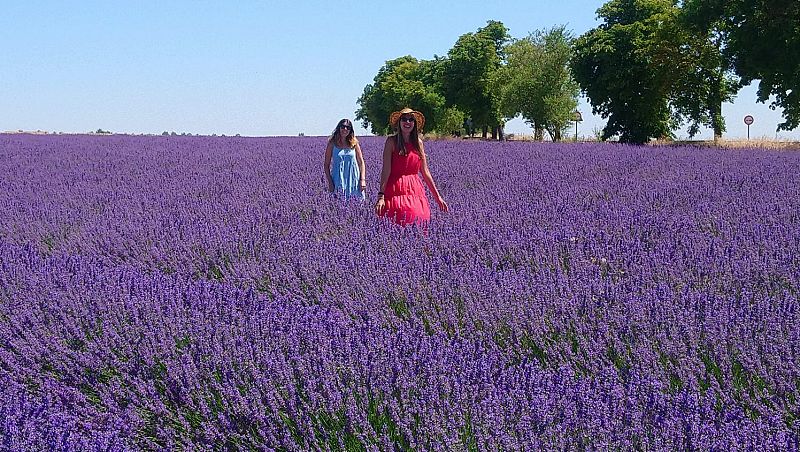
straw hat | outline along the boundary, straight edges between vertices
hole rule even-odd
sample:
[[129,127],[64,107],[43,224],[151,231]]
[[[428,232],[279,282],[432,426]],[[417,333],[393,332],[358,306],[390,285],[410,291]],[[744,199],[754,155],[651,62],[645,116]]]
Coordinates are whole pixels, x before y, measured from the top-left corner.
[[390,116],[389,122],[392,128],[396,130],[398,129],[398,124],[401,116],[405,114],[411,114],[415,118],[417,130],[420,134],[422,132],[425,122],[425,118],[423,114],[410,108],[406,107],[401,110],[393,112]]

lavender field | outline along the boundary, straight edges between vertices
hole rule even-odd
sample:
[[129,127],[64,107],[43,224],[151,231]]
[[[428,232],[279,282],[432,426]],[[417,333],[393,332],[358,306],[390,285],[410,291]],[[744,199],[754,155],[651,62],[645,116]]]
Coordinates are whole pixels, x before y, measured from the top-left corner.
[[634,147],[606,144],[555,144],[430,141],[427,145],[431,170],[452,211],[434,213],[428,232],[386,224],[373,215],[382,140],[362,138],[368,173],[368,203],[342,202],[322,192],[323,138],[160,137],[2,135],[0,141],[0,445],[3,450],[275,449],[280,450],[798,450],[800,441],[800,152]]

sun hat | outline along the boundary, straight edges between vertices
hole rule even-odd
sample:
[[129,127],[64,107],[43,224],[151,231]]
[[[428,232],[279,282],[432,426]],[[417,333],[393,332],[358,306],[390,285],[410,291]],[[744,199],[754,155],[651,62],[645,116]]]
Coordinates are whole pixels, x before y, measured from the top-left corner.
[[393,129],[398,129],[398,124],[401,116],[405,114],[411,114],[415,119],[416,124],[418,132],[422,132],[425,122],[425,118],[423,114],[410,108],[406,107],[401,110],[393,112],[390,116],[389,120],[390,124]]

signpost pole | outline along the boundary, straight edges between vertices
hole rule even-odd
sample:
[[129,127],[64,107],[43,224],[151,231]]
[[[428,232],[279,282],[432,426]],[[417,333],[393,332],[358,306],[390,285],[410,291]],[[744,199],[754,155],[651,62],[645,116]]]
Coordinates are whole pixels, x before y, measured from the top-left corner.
[[582,121],[582,116],[580,112],[576,110],[576,111],[573,112],[573,119],[575,122],[575,142],[579,141],[578,140],[578,123]]
[[753,116],[747,114],[744,118],[744,122],[747,126],[747,138],[748,142],[750,138],[750,125],[753,124],[754,120]]

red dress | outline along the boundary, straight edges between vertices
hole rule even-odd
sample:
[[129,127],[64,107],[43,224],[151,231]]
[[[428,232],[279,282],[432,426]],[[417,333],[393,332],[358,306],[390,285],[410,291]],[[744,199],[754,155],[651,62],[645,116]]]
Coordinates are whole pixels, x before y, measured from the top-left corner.
[[385,203],[385,208],[382,215],[391,219],[401,225],[428,222],[430,218],[430,207],[419,174],[422,164],[421,157],[411,143],[405,143],[406,155],[401,155],[396,151],[391,154],[391,171],[384,191]]

